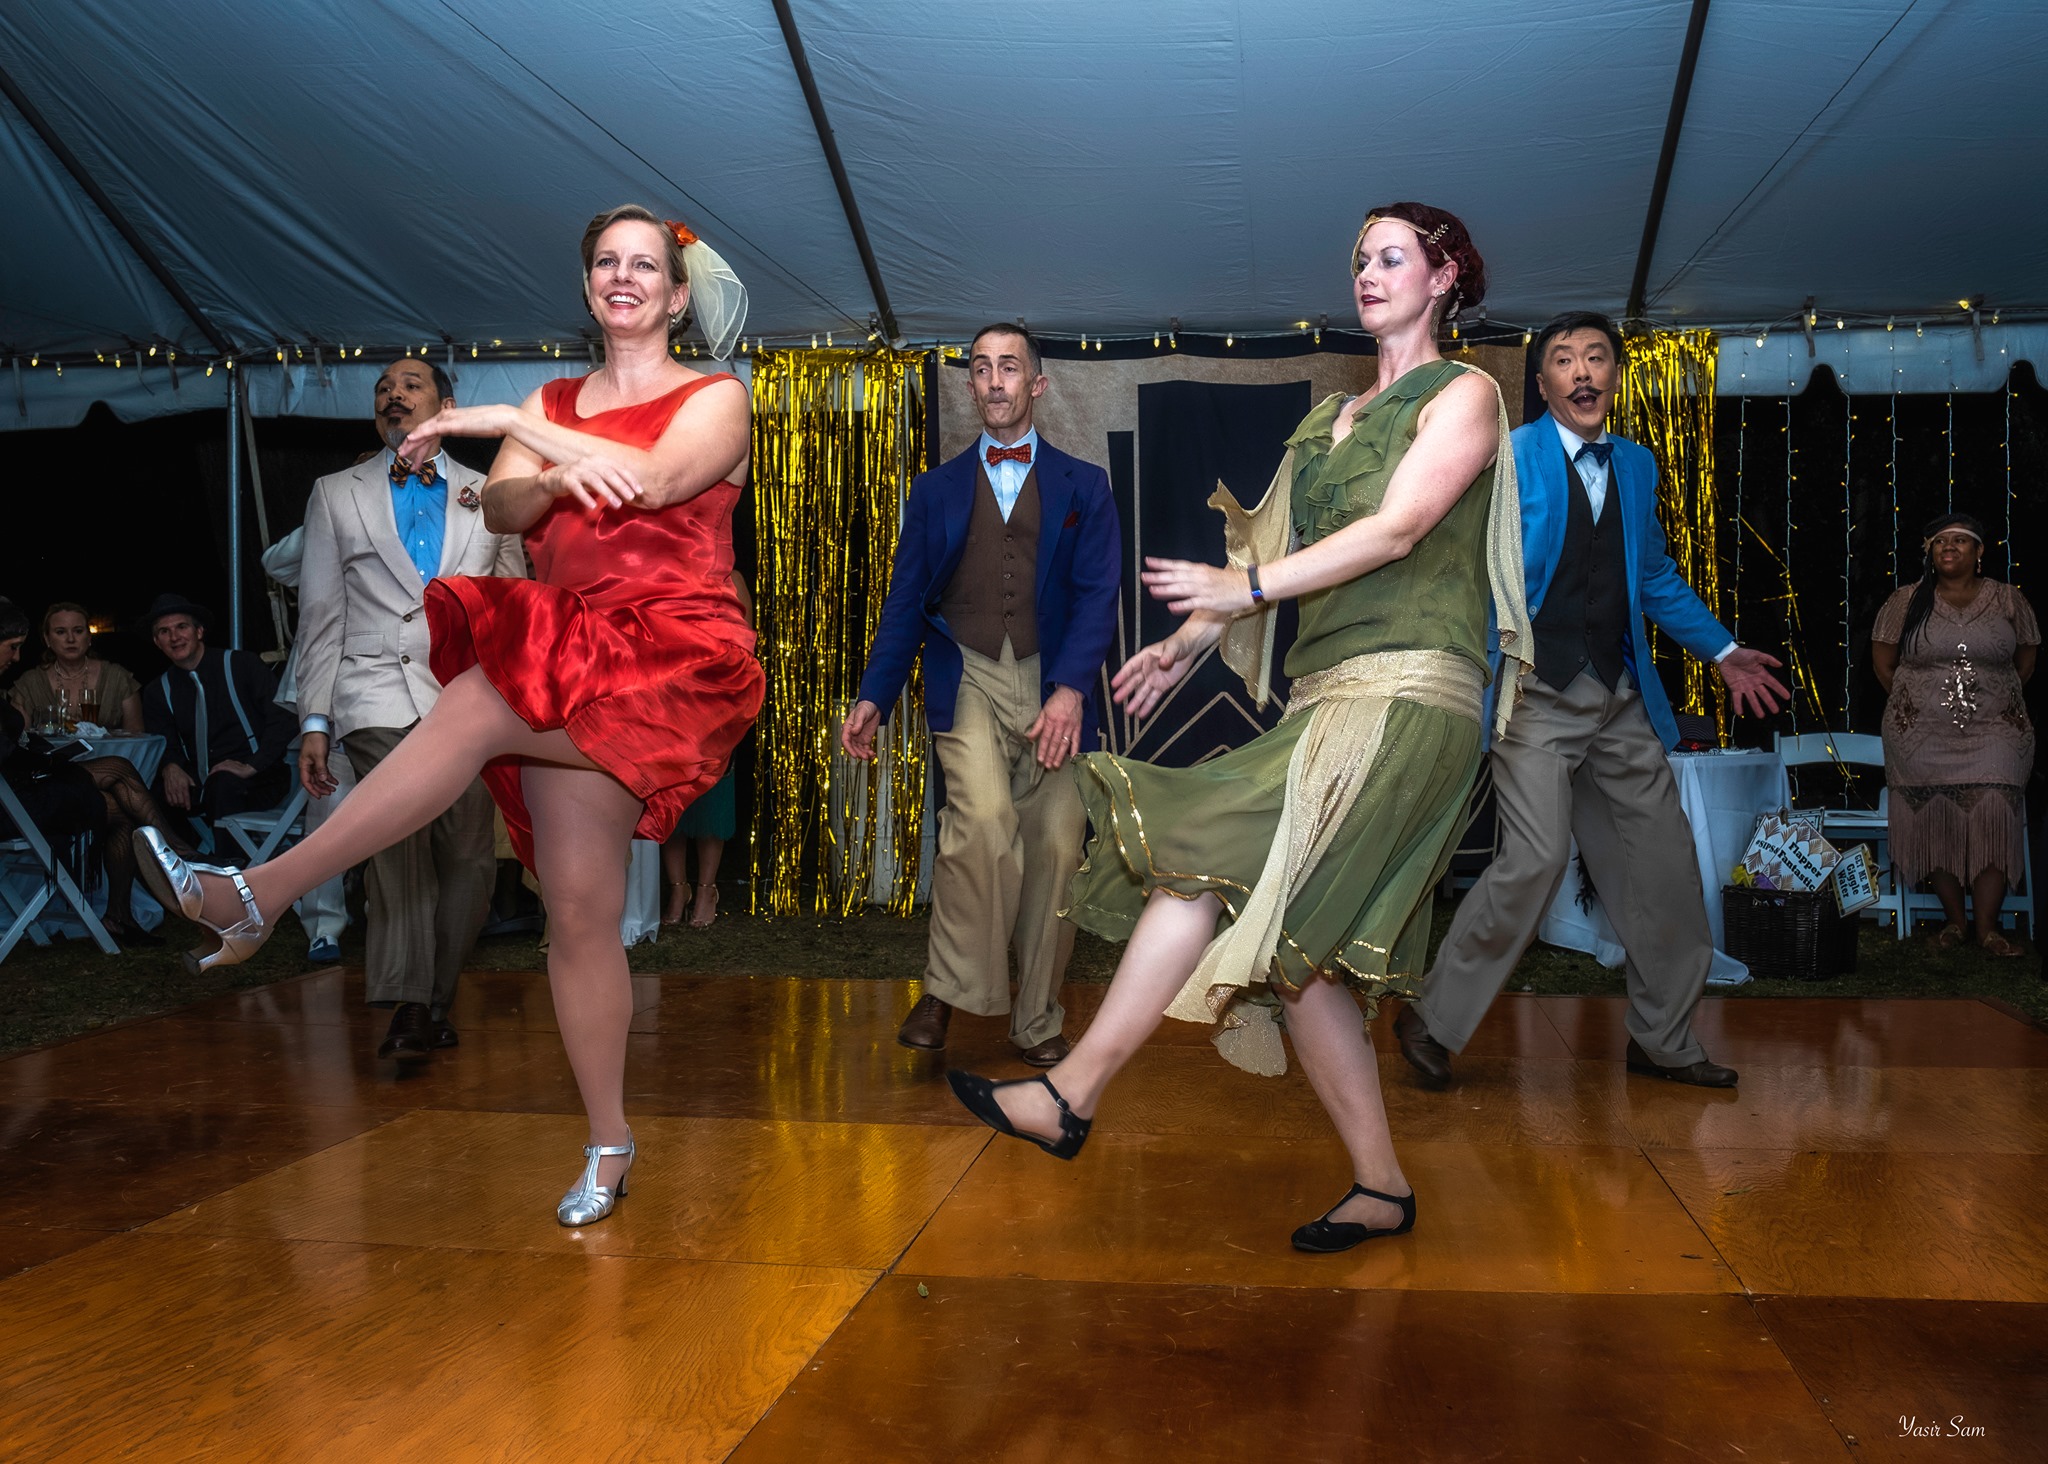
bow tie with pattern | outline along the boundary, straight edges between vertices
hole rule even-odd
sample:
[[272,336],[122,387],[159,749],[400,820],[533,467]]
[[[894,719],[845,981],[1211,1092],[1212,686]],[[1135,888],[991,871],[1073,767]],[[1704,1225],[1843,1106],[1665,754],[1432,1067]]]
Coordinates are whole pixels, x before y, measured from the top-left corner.
[[1574,457],[1575,464],[1590,456],[1601,468],[1608,467],[1614,446],[1611,440],[1606,441],[1586,443],[1579,447]]
[[1032,456],[1032,450],[1029,441],[1012,447],[988,446],[986,450],[986,459],[988,466],[992,467],[1004,461],[1013,461],[1029,466]]
[[402,457],[394,456],[388,470],[391,483],[396,486],[402,486],[415,475],[422,486],[433,487],[439,479],[435,463],[429,461],[415,469]]

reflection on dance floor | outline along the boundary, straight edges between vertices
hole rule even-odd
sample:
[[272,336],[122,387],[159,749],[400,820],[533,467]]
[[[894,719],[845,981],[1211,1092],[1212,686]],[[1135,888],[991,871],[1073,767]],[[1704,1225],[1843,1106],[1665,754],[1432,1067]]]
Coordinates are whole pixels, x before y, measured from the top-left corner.
[[[1217,1060],[1197,1030],[1172,1023],[1112,1090],[1082,1158],[1066,1166],[974,1126],[945,1093],[939,1061],[893,1041],[909,988],[895,981],[638,977],[627,1090],[642,1154],[616,1216],[581,1232],[552,1221],[584,1130],[541,975],[493,972],[467,977],[455,1019],[463,1045],[404,1078],[370,1056],[382,1015],[363,1008],[360,975],[329,970],[0,1063],[0,1435],[19,1458],[934,1460],[1935,1458],[1898,1420],[1964,1419],[1970,1460],[2035,1459],[2048,1427],[2048,1034],[1973,1001],[1708,1000],[1696,1025],[1708,1049],[1743,1072],[1741,1089],[1717,1093],[1626,1077],[1619,1000],[1523,997],[1499,1001],[1443,1094],[1419,1091],[1378,1023],[1390,1116],[1422,1208],[1414,1235],[1329,1258],[1295,1254],[1286,1237],[1347,1183],[1341,1150],[1304,1078],[1256,1079]],[[1002,1020],[959,1016],[948,1061],[1014,1076]],[[1068,1033],[1080,1031],[1101,991],[1073,988]]]

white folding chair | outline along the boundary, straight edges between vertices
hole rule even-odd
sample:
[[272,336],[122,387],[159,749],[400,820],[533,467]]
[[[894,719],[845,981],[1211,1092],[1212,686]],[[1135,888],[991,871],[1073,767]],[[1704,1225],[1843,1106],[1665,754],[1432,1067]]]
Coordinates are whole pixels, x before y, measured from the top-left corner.
[[[1821,815],[1823,837],[1839,847],[1861,842],[1871,843],[1878,867],[1880,899],[1861,913],[1870,919],[1890,918],[1898,938],[1904,940],[1912,918],[1920,912],[1909,890],[1904,889],[1891,867],[1888,834],[1888,788],[1881,788],[1875,809],[1831,808],[1801,810]],[[1805,765],[1832,765],[1847,768],[1876,768],[1881,778],[1885,761],[1881,736],[1872,734],[1823,732],[1793,735],[1775,734],[1774,749],[1788,768]]]
[[[0,935],[0,960],[4,960],[25,934],[37,945],[47,945],[50,937],[40,929],[40,916],[54,898],[61,896],[102,952],[115,955],[120,950],[63,864],[57,860],[48,841],[4,779],[0,777],[0,807],[16,831],[16,837],[0,842],[0,906],[4,906],[9,925]],[[18,876],[28,877],[19,886],[9,883]],[[31,893],[27,881],[35,882]]]
[[283,802],[271,809],[251,811],[225,816],[215,821],[218,827],[225,830],[243,849],[250,865],[264,863],[289,842],[294,842],[304,835],[304,814],[309,799],[305,787],[295,779],[290,792]]

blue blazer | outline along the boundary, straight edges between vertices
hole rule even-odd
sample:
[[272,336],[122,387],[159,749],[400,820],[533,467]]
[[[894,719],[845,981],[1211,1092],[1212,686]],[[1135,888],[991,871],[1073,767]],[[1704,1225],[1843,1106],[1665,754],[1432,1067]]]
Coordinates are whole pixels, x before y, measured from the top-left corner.
[[[1708,662],[1734,639],[1684,580],[1670,557],[1656,510],[1657,467],[1652,453],[1637,443],[1610,435],[1613,446],[1606,512],[1622,512],[1630,607],[1623,659],[1653,727],[1667,748],[1677,742],[1677,729],[1661,679],[1645,653],[1644,615],[1696,657]],[[1548,413],[1512,432],[1522,518],[1527,602],[1534,619],[1563,550],[1569,506],[1568,492],[1583,491],[1563,452],[1556,427]]]
[[[1083,699],[1082,751],[1093,750],[1098,740],[1097,680],[1115,637],[1122,543],[1120,521],[1105,471],[1053,448],[1040,434],[1035,465],[1041,513],[1035,589],[1043,699],[1061,684],[1079,691]],[[973,447],[914,480],[906,506],[888,592],[860,686],[859,699],[875,704],[887,717],[921,651],[924,658],[926,716],[933,731],[951,730],[962,671],[962,655],[938,607],[962,556],[978,481]]]

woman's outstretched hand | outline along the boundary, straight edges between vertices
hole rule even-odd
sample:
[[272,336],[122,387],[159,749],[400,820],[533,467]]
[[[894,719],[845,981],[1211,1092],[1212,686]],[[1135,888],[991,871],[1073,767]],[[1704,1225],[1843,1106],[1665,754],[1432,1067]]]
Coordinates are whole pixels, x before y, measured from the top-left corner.
[[449,405],[415,428],[394,451],[398,457],[410,463],[424,462],[437,451],[441,437],[504,437],[510,428],[507,414],[518,410],[501,404],[485,404],[468,407]]
[[1183,616],[1203,610],[1232,616],[1254,607],[1248,575],[1244,569],[1147,556],[1141,579],[1154,598],[1165,602],[1170,612]]
[[1196,658],[1197,651],[1184,643],[1181,635],[1177,633],[1164,640],[1144,647],[1124,662],[1112,679],[1114,701],[1133,716],[1147,716],[1185,676]]

